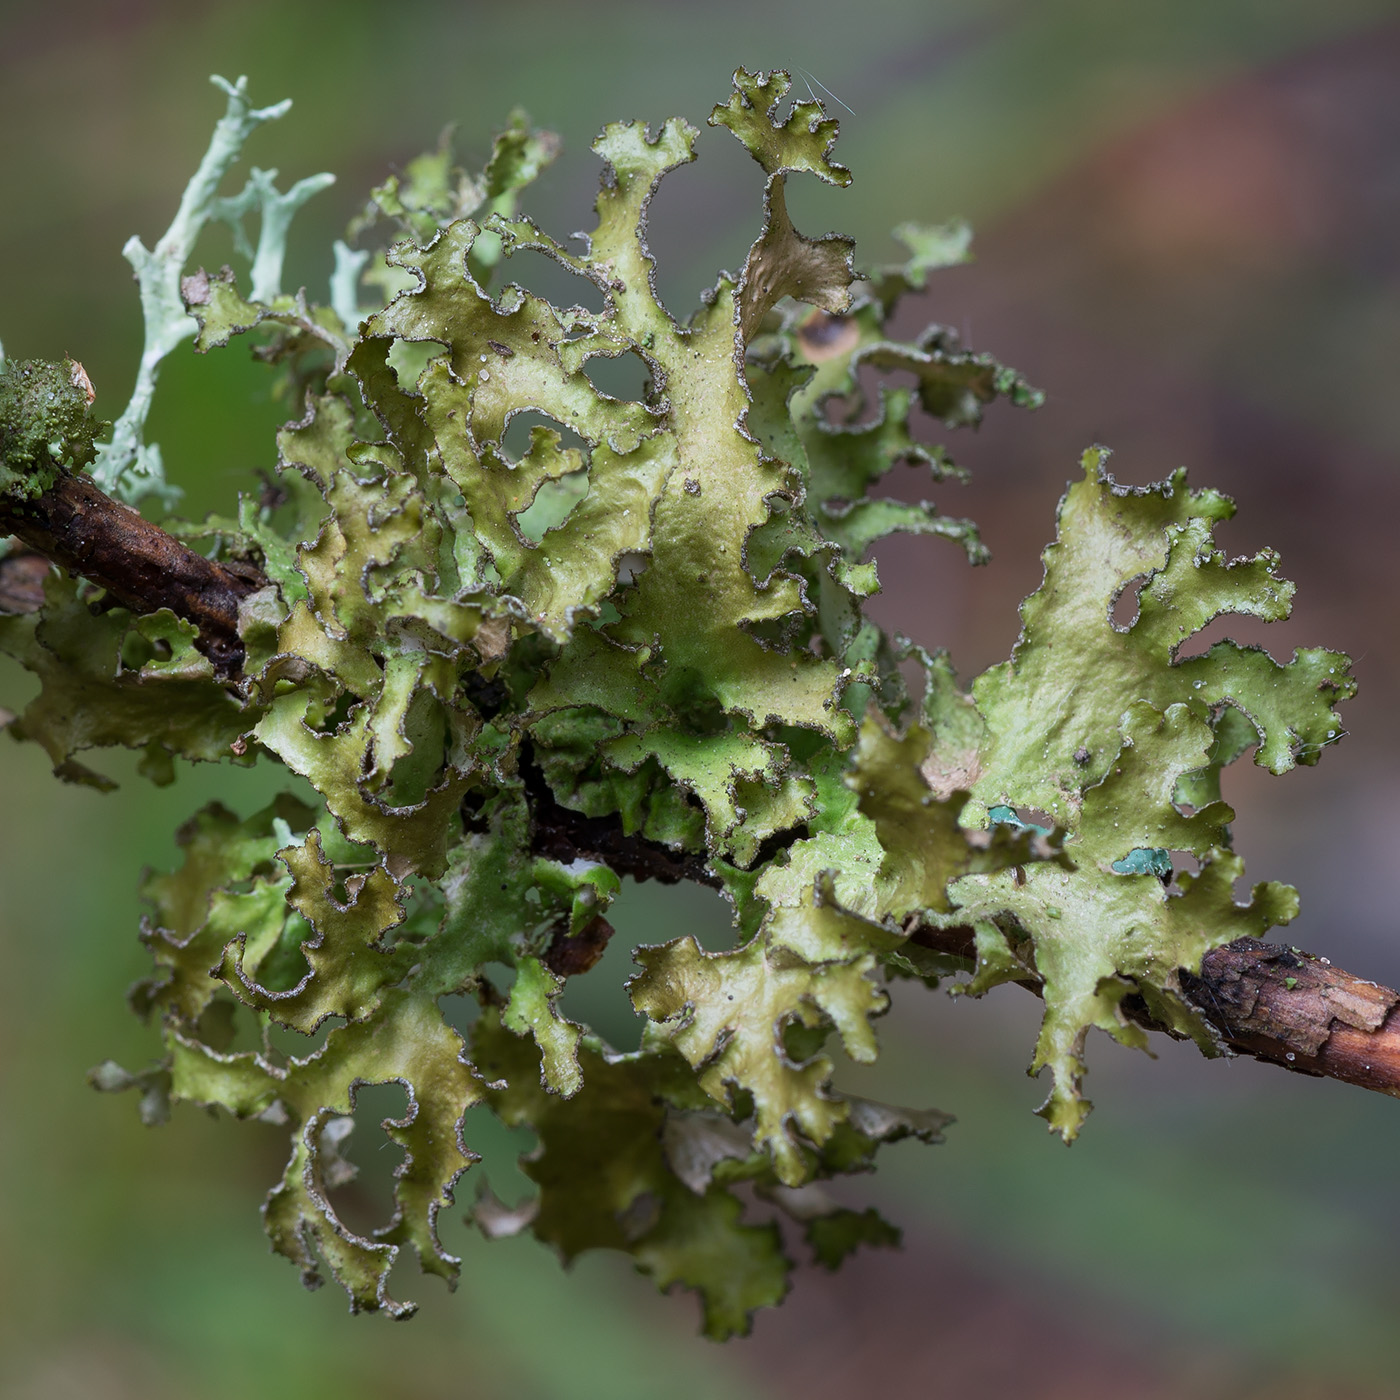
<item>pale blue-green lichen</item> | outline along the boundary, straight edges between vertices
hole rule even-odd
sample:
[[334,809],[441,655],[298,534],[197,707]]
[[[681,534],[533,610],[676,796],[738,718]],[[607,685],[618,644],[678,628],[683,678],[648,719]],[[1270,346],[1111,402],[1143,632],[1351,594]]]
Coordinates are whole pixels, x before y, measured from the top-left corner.
[[[144,342],[131,399],[114,425],[110,440],[100,446],[92,475],[105,490],[132,504],[150,495],[172,505],[178,494],[166,481],[159,447],[143,437],[161,362],[197,331],[181,297],[181,280],[203,227],[213,219],[228,222],[253,266],[254,300],[272,301],[280,295],[280,276],[290,218],[305,200],[335,179],[327,173],[302,179],[284,194],[272,184],[277,172],[254,169],[239,196],[221,197],[217,188],[238,159],[246,140],[260,125],[283,116],[291,107],[290,98],[262,109],[250,106],[246,76],[233,83],[217,76],[211,80],[227,94],[227,106],[198,169],[185,189],[172,224],[150,250],[133,234],[122,250],[138,282],[144,326]],[[256,207],[262,220],[256,253],[248,245],[241,220]]]

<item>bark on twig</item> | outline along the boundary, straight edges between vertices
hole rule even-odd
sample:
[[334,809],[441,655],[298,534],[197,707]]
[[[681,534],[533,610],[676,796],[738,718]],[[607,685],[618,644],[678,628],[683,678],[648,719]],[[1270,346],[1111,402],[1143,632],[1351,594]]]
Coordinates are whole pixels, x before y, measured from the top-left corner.
[[615,930],[603,916],[599,914],[575,935],[566,931],[554,937],[542,961],[556,975],[566,978],[587,972],[601,959]]
[[625,834],[618,816],[594,818],[560,805],[528,754],[522,756],[520,768],[530,800],[534,851],[565,863],[580,858],[606,864],[618,874],[640,881],[653,880],[669,884],[690,881],[718,888],[721,882],[710,871],[703,855],[677,851],[636,834]]
[[[237,628],[239,602],[269,582],[255,569],[212,562],[102,492],[86,477],[63,473],[51,489],[27,503],[0,499],[0,532],[17,536],[33,552],[13,554],[0,562],[0,611],[33,611],[41,605],[45,559],[102,586],[119,603],[143,614],[165,607],[199,628],[199,645],[223,677],[238,679],[244,654]],[[1300,950],[1243,939],[1207,954],[1198,975],[1182,974],[1183,990],[1233,1049],[1298,1072],[1331,1077],[1400,1098],[1400,993],[1354,976]],[[618,817],[592,818],[559,805],[528,755],[522,768],[531,797],[535,850],[557,859],[592,858],[633,879],[720,884],[700,855],[678,852],[623,830]],[[573,938],[560,937],[548,955],[549,964],[565,977],[585,971],[600,958],[613,929],[601,916]],[[923,946],[972,960],[972,930],[919,928],[911,936]],[[1037,991],[1033,978],[1022,984]]]
[[[566,863],[577,859],[592,860],[608,865],[614,872],[640,881],[653,880],[669,884],[687,881],[719,886],[702,855],[676,851],[635,834],[625,833],[618,817],[594,818],[559,805],[528,749],[521,757],[520,770],[529,797],[532,826],[532,848],[537,854]],[[543,960],[556,975],[567,977],[587,972],[602,956],[615,929],[601,914],[574,935],[565,930],[555,936]]]
[[[1333,967],[1328,960],[1296,949],[1245,938],[1207,953],[1198,975],[1181,973],[1183,991],[1233,1050],[1302,1073],[1333,1078],[1400,1098],[1400,993]],[[974,954],[971,930],[917,928],[912,940],[935,951],[971,960]],[[1143,1010],[1138,1019],[1151,1029],[1164,1029],[1150,1021]],[[1038,993],[1037,983],[1027,980],[1018,984]]]
[[166,608],[199,628],[198,645],[220,675],[231,678],[240,672],[245,650],[237,631],[239,601],[269,582],[253,568],[234,568],[205,558],[131,509],[104,494],[89,478],[63,472],[50,490],[27,502],[0,498],[0,534],[10,534],[63,569],[100,585],[119,603],[143,614]]
[[1330,961],[1294,949],[1245,938],[1207,954],[1199,976],[1182,975],[1185,992],[1236,1049],[1299,1072],[1332,1077],[1400,1098],[1400,993],[1331,966]]
[[[1199,975],[1182,974],[1183,990],[1233,1050],[1302,1073],[1333,1078],[1400,1098],[1400,993],[1333,967],[1328,960],[1287,947],[1242,939],[1206,954]],[[673,883],[683,878],[714,886],[720,883],[695,855],[680,855],[636,835],[624,836],[616,818],[590,818],[556,804],[542,780],[532,784],[527,777],[535,823],[535,849],[556,859],[591,858],[605,861],[621,874]],[[551,966],[563,976],[586,970],[597,961],[612,930],[601,918],[582,941],[560,936],[550,951]],[[973,964],[975,952],[971,928],[932,929],[921,925],[912,932],[913,942]],[[1030,977],[1018,984],[1038,994],[1039,984]]]

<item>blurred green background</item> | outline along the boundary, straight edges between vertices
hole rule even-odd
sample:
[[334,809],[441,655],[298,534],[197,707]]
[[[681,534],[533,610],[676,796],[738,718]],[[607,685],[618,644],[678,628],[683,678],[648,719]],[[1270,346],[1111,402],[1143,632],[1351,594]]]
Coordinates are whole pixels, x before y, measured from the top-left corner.
[[[1240,501],[1224,537],[1233,553],[1273,544],[1301,588],[1295,620],[1271,630],[1271,648],[1324,643],[1352,651],[1362,683],[1347,743],[1281,783],[1250,768],[1227,779],[1251,876],[1293,879],[1305,897],[1297,942],[1389,985],[1400,984],[1394,696],[1400,684],[1400,590],[1394,572],[1400,500],[1400,4],[1366,0],[914,0],[601,3],[58,3],[0,6],[0,334],[10,355],[81,358],[114,418],[135,372],[140,318],[121,243],[161,234],[222,106],[206,75],[248,73],[258,102],[293,96],[293,113],[255,136],[248,156],[291,179],[325,168],[340,178],[298,217],[287,280],[323,288],[330,242],[373,184],[452,123],[473,160],[515,103],[564,135],[565,153],[526,206],[556,232],[586,225],[597,169],[587,144],[607,119],[707,115],[735,66],[804,68],[839,97],[850,191],[801,190],[798,226],[855,233],[868,260],[890,256],[893,223],[965,215],[978,225],[977,263],[939,276],[921,311],[1019,367],[1050,394],[1038,415],[999,413],[954,452],[975,469],[971,485],[944,489],[944,508],[980,519],[995,561],[973,573],[944,542],[895,541],[882,551],[881,619],[951,651],[966,674],[1005,656],[1079,450],[1105,440],[1124,480],[1153,481],[1180,463]],[[156,1040],[126,1013],[121,990],[145,970],[134,889],[141,867],[172,862],[174,827],[215,794],[246,813],[276,785],[272,772],[191,772],[157,793],[117,759],[118,794],[60,788],[38,750],[6,743],[0,762],[0,1396],[40,1400],[175,1397],[771,1397],[1399,1396],[1400,1106],[1376,1096],[1162,1043],[1159,1061],[1091,1042],[1093,1120],[1068,1152],[1031,1115],[1041,1088],[1025,1079],[1037,1006],[1014,988],[972,1005],[904,990],[885,1026],[885,1058],[852,1085],[959,1115],[943,1148],[894,1148],[870,1188],[907,1233],[903,1253],[867,1253],[835,1277],[804,1269],[785,1308],[759,1317],[753,1338],[721,1348],[696,1340],[693,1300],[662,1297],[611,1259],[588,1259],[569,1275],[528,1240],[488,1244],[451,1215],[445,1234],[466,1259],[458,1296],[405,1272],[397,1287],[425,1304],[410,1324],[347,1316],[338,1289],[308,1296],[266,1248],[255,1207],[280,1170],[284,1133],[185,1112],[156,1132],[140,1127],[131,1099],[93,1095],[83,1074],[104,1057],[143,1064]],[[168,362],[152,428],[193,512],[218,508],[270,461],[280,410],[243,350]],[[725,132],[704,132],[699,163],[669,180],[654,209],[661,294],[683,315],[719,265],[736,266],[757,226],[759,174]],[[618,944],[717,928],[716,901],[638,888],[624,894]],[[619,947],[568,996],[621,1026],[626,950]],[[488,1172],[507,1193],[518,1143],[480,1128]],[[0,670],[0,702],[18,709],[29,680]],[[216,267],[228,251],[214,234],[200,257]],[[388,1170],[362,1157],[369,1187]]]

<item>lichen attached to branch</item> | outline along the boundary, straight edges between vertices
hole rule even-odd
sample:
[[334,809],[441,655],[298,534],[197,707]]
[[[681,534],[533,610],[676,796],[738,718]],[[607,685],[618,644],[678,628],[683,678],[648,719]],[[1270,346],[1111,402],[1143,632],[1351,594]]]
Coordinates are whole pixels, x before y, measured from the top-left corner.
[[[1283,618],[1292,595],[1271,552],[1227,563],[1212,540],[1231,503],[1183,481],[1125,488],[1092,450],[1068,495],[1014,654],[963,689],[946,657],[885,634],[864,612],[880,581],[869,549],[897,530],[951,542],[975,565],[987,557],[974,525],[924,501],[880,497],[877,483],[902,464],[941,484],[963,475],[942,443],[918,440],[916,410],[941,429],[975,426],[993,403],[1034,408],[1038,391],[937,324],[909,343],[892,332],[899,304],[968,252],[965,228],[902,228],[903,262],[860,271],[851,239],[802,234],[787,208],[789,180],[851,181],[832,155],[838,128],[817,102],[791,102],[787,75],[740,72],[710,122],[731,132],[764,170],[764,200],[747,258],[682,322],[656,296],[646,216],[659,184],[695,159],[695,128],[609,124],[593,145],[604,166],[592,231],[566,247],[515,207],[558,146],[516,113],[478,173],[458,168],[445,141],[379,187],[337,248],[330,306],[279,288],[285,222],[322,177],[279,195],[263,171],[231,200],[216,188],[250,130],[286,108],[250,109],[241,82],[172,229],[153,251],[129,244],[149,319],[138,393],[86,479],[86,404],[55,437],[33,413],[6,420],[0,523],[69,571],[44,577],[45,607],[0,617],[0,647],[39,677],[41,690],[9,732],[44,745],[61,777],[102,786],[86,751],[125,743],[160,782],[179,760],[280,763],[318,795],[313,808],[287,796],[245,819],[212,805],[181,830],[182,868],[146,881],[153,972],[132,1000],[162,1027],[164,1058],[135,1074],[103,1066],[99,1087],[139,1089],[150,1120],[182,1100],[285,1126],[290,1158],[264,1209],[271,1242],[312,1281],[329,1270],[357,1308],[410,1313],[388,1285],[400,1249],[449,1282],[460,1267],[438,1236],[440,1213],[478,1157],[464,1131],[470,1107],[537,1134],[525,1166],[537,1199],[508,1207],[483,1192],[472,1220],[490,1237],[527,1227],[569,1259],[589,1247],[623,1250],[660,1284],[697,1290],[711,1335],[729,1335],[784,1292],[790,1264],[775,1224],[750,1218],[742,1184],[790,1218],[822,1264],[897,1236],[876,1214],[841,1208],[816,1183],[867,1169],[886,1141],[937,1138],[945,1115],[871,1104],[836,1087],[839,1062],[871,1062],[890,1000],[947,977],[966,995],[1012,980],[1045,999],[1034,1067],[1050,1071],[1046,1119],[1070,1139],[1089,1110],[1080,1087],[1088,1031],[1142,1045],[1147,1025],[1195,1038],[1208,1054],[1254,1034],[1254,1005],[1287,1006],[1268,977],[1241,980],[1226,1016],[1199,995],[1221,948],[1293,917],[1295,892],[1267,882],[1242,905],[1220,770],[1250,750],[1276,774],[1315,760],[1341,733],[1334,706],[1353,690],[1343,655],[1307,649],[1285,663],[1226,641],[1193,658],[1181,648],[1217,615]],[[229,515],[157,530],[101,493],[164,494],[158,454],[140,436],[160,360],[185,338],[207,353],[247,336],[301,413],[279,433],[277,474]],[[633,955],[637,1044],[617,1049],[565,1013],[564,982],[598,964],[623,878],[704,881],[733,907],[731,946],[706,950],[683,928],[659,927]],[[409,1107],[381,1127],[403,1153],[387,1220],[372,1234],[352,1230],[336,1207],[360,1085],[397,1082]],[[257,209],[264,223],[246,291],[232,270],[184,269],[201,223]],[[557,304],[497,275],[527,268],[537,252],[577,278],[583,304]],[[628,397],[598,387],[604,361],[631,361],[646,383]],[[1384,1035],[1384,1026],[1326,1023],[1314,1062],[1345,1032]],[[5,595],[32,599],[34,578],[5,573]],[[1113,620],[1126,590],[1140,590],[1135,620]]]

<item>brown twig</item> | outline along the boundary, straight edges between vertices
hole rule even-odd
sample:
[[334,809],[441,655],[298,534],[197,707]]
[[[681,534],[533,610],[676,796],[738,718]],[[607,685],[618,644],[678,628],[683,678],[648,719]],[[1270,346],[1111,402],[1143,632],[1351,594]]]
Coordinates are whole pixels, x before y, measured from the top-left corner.
[[[1183,991],[1232,1049],[1300,1073],[1330,1077],[1400,1098],[1400,993],[1332,967],[1329,961],[1288,947],[1242,939],[1205,955],[1199,975],[1181,974]],[[526,772],[535,824],[535,850],[561,860],[581,856],[605,861],[621,874],[672,883],[684,878],[713,886],[720,883],[696,855],[680,855],[638,835],[624,836],[617,818],[591,818],[558,805],[537,773]],[[595,964],[613,930],[601,918],[580,943],[566,936],[557,937],[548,957],[554,970],[567,977]],[[910,936],[923,947],[975,963],[972,929],[917,926]],[[1039,982],[1030,975],[1018,984],[1039,994]],[[1149,1028],[1163,1030],[1140,1007],[1138,1016]]]
[[531,809],[532,847],[536,853],[565,862],[580,858],[607,864],[616,873],[640,881],[653,880],[668,884],[690,881],[720,888],[721,880],[710,870],[704,855],[676,850],[636,833],[626,834],[619,814],[594,818],[558,803],[527,741],[519,757],[519,771]]
[[1205,955],[1199,976],[1182,975],[1184,991],[1236,1049],[1301,1073],[1331,1077],[1400,1098],[1400,993],[1333,967],[1329,961],[1291,948],[1243,939]]
[[245,650],[237,630],[239,601],[269,582],[257,570],[234,568],[206,558],[100,490],[89,478],[64,472],[46,492],[28,501],[0,498],[0,534],[13,534],[31,549],[69,572],[101,585],[119,604],[145,614],[165,607],[200,630],[197,644],[221,676],[233,678],[240,672]]
[[[165,607],[199,627],[199,645],[222,676],[238,678],[244,653],[237,629],[239,602],[269,582],[255,569],[212,562],[102,492],[86,477],[63,473],[50,490],[28,502],[0,499],[0,531],[18,536],[33,553],[10,556],[0,567],[0,609],[27,612],[40,606],[44,566],[38,556],[102,586],[119,603],[143,614]],[[1302,1073],[1327,1076],[1400,1098],[1400,993],[1356,977],[1301,951],[1244,939],[1206,955],[1198,975],[1182,974],[1183,990],[1233,1049]],[[594,858],[639,881],[720,883],[700,855],[675,851],[624,830],[617,816],[592,818],[559,805],[528,756],[522,768],[531,797],[535,849],[554,858]],[[558,938],[549,961],[564,976],[586,971],[600,956],[613,930],[601,917],[572,939]],[[972,960],[971,930],[918,927],[912,937],[924,947]],[[1033,977],[1022,984],[1036,991]]]
[[[1296,949],[1245,938],[1207,953],[1198,974],[1181,973],[1183,991],[1233,1050],[1300,1073],[1334,1078],[1400,1098],[1400,993],[1333,967],[1329,961]],[[972,961],[975,956],[971,929],[935,929],[920,925],[912,934],[913,941],[932,950]],[[1137,1019],[1150,1028],[1160,1030],[1140,1008]],[[1019,984],[1038,993],[1038,984],[1029,977]]]

